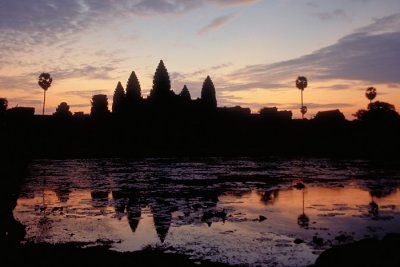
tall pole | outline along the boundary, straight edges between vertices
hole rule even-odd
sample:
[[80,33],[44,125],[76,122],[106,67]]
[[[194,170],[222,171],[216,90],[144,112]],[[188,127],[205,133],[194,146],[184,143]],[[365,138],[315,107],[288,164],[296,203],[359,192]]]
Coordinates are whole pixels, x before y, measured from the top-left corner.
[[[301,110],[303,110],[303,105],[304,107],[303,102],[303,90],[301,90]],[[304,114],[302,111],[302,119],[304,119]]]
[[44,115],[45,110],[45,106],[46,94],[46,90],[44,90],[44,95],[43,106],[42,115]]

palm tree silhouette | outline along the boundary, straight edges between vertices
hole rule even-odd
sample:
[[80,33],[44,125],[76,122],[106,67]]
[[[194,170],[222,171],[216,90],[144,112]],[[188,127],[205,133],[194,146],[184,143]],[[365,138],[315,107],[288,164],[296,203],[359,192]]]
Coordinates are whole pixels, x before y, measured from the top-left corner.
[[49,73],[42,73],[41,75],[40,73],[38,80],[38,84],[44,91],[44,95],[43,106],[42,115],[44,115],[45,108],[46,92],[51,85],[52,81],[52,79]]
[[302,214],[299,215],[297,219],[297,221],[298,225],[302,228],[306,228],[307,229],[309,225],[309,218],[305,213],[305,186],[302,182],[298,182],[294,187],[295,188],[298,190],[302,190]]
[[308,86],[308,82],[306,77],[302,76],[299,76],[296,80],[296,86],[301,92],[301,108],[300,110],[302,114],[302,118],[303,118],[307,111],[307,107],[304,106],[303,101],[303,93],[304,89]]
[[304,116],[307,112],[308,110],[306,106],[302,105],[301,109],[300,109],[302,116],[303,119],[304,117]]
[[374,197],[371,193],[371,201],[368,206],[368,211],[371,216],[375,218],[377,218],[379,215],[379,205],[374,201]]
[[375,99],[376,95],[377,95],[376,88],[372,87],[368,87],[366,90],[365,94],[368,100],[369,98],[370,102],[371,104],[372,102],[372,100]]

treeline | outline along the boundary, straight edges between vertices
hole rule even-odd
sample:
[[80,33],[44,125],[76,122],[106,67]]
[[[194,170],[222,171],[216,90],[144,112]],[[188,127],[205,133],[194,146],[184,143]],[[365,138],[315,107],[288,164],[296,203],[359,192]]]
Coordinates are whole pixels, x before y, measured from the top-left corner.
[[[400,121],[388,119],[380,121],[350,121],[333,119],[329,116],[308,120],[289,120],[284,117],[272,117],[267,115],[242,113],[241,110],[225,110],[221,108],[209,113],[181,113],[171,116],[172,112],[160,113],[149,113],[145,115],[126,118],[111,116],[106,119],[88,117],[62,117],[52,116],[8,117],[1,122],[2,157],[13,158],[37,158],[136,157],[159,156],[308,156],[331,157],[358,157],[399,158],[400,138]],[[366,112],[372,116],[371,110]]]

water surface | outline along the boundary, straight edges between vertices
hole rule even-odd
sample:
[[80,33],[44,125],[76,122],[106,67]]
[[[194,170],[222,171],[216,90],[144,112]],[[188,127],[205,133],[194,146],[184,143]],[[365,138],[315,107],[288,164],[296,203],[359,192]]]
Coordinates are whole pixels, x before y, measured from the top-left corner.
[[338,161],[322,159],[295,160],[291,159],[212,158],[208,159],[155,159],[133,160],[111,159],[83,160],[36,160],[29,166],[30,174],[24,181],[14,213],[15,217],[28,227],[26,239],[38,242],[60,243],[74,241],[90,242],[94,244],[111,243],[112,249],[120,251],[133,251],[142,249],[148,245],[163,248],[172,253],[180,252],[199,260],[206,259],[234,264],[273,266],[305,266],[313,263],[322,251],[334,245],[370,237],[382,238],[386,233],[400,232],[400,169],[392,165],[361,161]]

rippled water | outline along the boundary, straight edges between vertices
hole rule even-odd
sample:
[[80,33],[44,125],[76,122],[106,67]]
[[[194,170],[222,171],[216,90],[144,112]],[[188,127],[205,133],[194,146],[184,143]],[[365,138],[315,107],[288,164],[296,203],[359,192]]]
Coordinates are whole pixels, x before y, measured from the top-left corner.
[[57,243],[75,241],[81,241],[97,243],[112,242],[112,249],[123,251],[139,250],[148,245],[164,248],[168,251],[188,254],[195,259],[206,259],[234,264],[288,266],[305,266],[313,263],[320,252],[336,244],[345,243],[367,237],[381,237],[387,233],[400,231],[400,167],[364,161],[337,161],[321,159],[294,160],[286,159],[234,159],[213,158],[196,160],[168,159],[125,160],[119,159],[77,160],[37,160],[30,165],[30,174],[25,180],[13,215],[27,227],[27,239],[39,242]]

